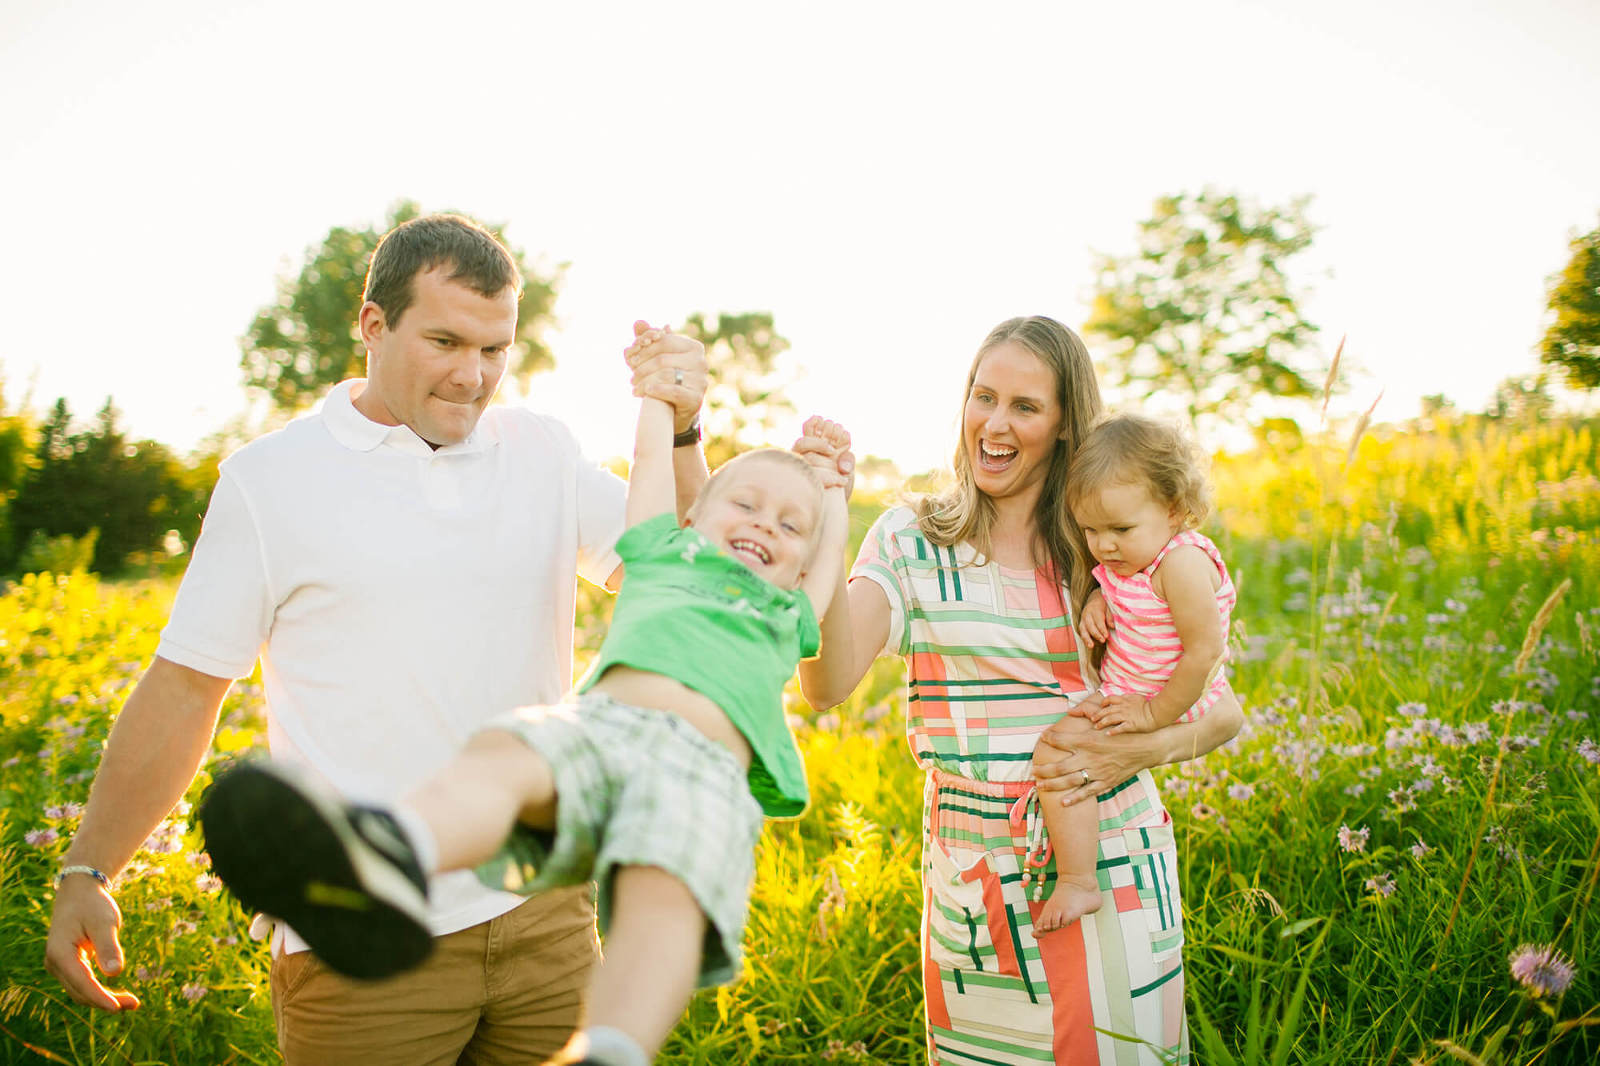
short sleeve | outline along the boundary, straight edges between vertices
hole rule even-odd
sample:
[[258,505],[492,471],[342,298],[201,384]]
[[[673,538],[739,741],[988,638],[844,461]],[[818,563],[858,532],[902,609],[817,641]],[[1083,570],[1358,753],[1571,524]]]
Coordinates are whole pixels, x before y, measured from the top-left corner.
[[662,549],[668,540],[681,529],[674,514],[664,512],[637,523],[626,530],[616,542],[614,555],[625,564],[635,563]]
[[809,596],[802,592],[796,592],[795,597],[798,614],[798,640],[799,658],[804,659],[814,657],[820,650],[820,627]]
[[272,627],[274,600],[256,526],[242,490],[224,469],[215,489],[156,654],[160,657],[210,676],[233,679],[248,676]]
[[621,561],[614,548],[625,526],[626,483],[601,465],[590,460],[579,452],[577,459],[576,494],[577,502],[578,536],[577,570],[579,575],[595,585],[604,585]]
[[914,513],[908,508],[896,508],[882,514],[869,530],[862,544],[850,574],[850,579],[864,578],[872,581],[883,589],[890,608],[890,624],[886,642],[877,655],[906,655],[909,651],[908,608],[907,595],[908,573],[898,534],[914,521]]

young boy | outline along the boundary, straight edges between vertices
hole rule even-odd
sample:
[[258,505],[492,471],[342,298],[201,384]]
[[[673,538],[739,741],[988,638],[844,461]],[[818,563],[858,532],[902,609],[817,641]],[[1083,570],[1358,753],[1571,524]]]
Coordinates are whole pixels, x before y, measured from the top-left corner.
[[[416,965],[432,946],[421,917],[428,873],[474,867],[487,884],[522,893],[595,879],[607,951],[588,992],[588,1026],[573,1038],[560,1061],[637,1065],[651,1060],[697,986],[727,982],[736,976],[761,815],[799,815],[808,799],[803,767],[782,710],[781,691],[800,658],[817,653],[818,625],[842,563],[847,518],[843,478],[777,449],[746,453],[717,470],[679,528],[674,513],[671,407],[648,394],[641,404],[627,504],[628,529],[616,546],[627,570],[608,635],[573,704],[518,709],[476,735],[446,767],[389,811],[346,805],[309,777],[272,764],[249,764],[217,780],[199,814],[216,872],[246,905],[285,919],[332,968],[353,976],[378,977]],[[848,448],[848,434],[815,418],[806,429]]]

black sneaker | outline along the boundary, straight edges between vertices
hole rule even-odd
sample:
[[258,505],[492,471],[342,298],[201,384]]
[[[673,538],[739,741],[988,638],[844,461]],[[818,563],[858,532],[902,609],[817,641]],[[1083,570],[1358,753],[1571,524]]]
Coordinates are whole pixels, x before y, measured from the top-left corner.
[[331,969],[354,978],[378,978],[413,968],[429,955],[434,945],[426,923],[426,881],[411,847],[395,820],[385,811],[348,805],[303,773],[278,763],[248,762],[219,777],[201,800],[199,818],[215,872],[246,907],[285,921]]

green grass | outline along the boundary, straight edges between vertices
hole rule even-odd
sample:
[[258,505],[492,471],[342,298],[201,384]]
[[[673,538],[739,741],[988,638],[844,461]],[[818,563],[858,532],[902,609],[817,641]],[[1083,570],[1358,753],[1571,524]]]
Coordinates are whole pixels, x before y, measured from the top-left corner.
[[[1219,463],[1220,542],[1241,583],[1235,684],[1250,718],[1244,734],[1220,753],[1160,773],[1179,832],[1192,1044],[1201,1063],[1590,1063],[1600,1058],[1600,1001],[1594,913],[1600,854],[1600,771],[1579,749],[1600,740],[1600,511],[1592,426],[1543,426],[1516,432],[1466,421],[1441,432],[1371,439],[1347,471],[1342,446],[1318,455]],[[119,884],[133,988],[146,1002],[134,1015],[89,1017],[45,978],[40,961],[50,895],[46,880],[63,850],[104,736],[123,692],[152,652],[172,594],[170,584],[108,585],[83,577],[25,580],[0,596],[0,1015],[0,1062],[173,1063],[275,1062],[263,947],[244,940],[244,916],[208,879],[183,810]],[[698,995],[661,1058],[668,1063],[923,1062],[918,944],[921,780],[904,743],[899,664],[883,661],[839,713],[818,716],[795,702],[816,804],[803,820],[769,825],[759,851],[744,982]],[[1534,998],[1512,979],[1507,960],[1522,943],[1554,945],[1574,961],[1577,976],[1561,998]],[[229,697],[218,752],[259,744],[260,689],[247,683]],[[604,610],[586,600],[579,641],[591,650],[603,630]],[[1530,642],[1530,627],[1546,598],[1567,577],[1573,582]],[[1362,851],[1341,849],[1340,827],[1367,834]],[[858,526],[875,510],[859,503]]]

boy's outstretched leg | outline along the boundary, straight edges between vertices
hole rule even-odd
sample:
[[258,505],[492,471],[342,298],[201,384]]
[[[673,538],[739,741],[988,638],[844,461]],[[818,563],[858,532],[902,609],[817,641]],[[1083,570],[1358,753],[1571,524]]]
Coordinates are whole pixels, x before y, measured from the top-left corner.
[[312,775],[287,765],[263,761],[245,764],[220,777],[202,799],[199,816],[215,872],[245,906],[287,921],[333,969],[352,977],[381,977],[418,965],[432,951],[432,937],[427,925],[426,877],[403,831],[387,812],[348,805]]
[[695,898],[681,880],[656,866],[623,866],[615,874],[611,922],[604,941],[604,957],[590,985],[587,1010],[588,1025],[575,1036],[561,1062],[601,1064],[605,1066],[648,1066],[681,1016],[697,984],[707,921]]
[[392,811],[349,805],[320,781],[286,764],[252,762],[220,777],[202,801],[200,819],[216,873],[245,905],[286,921],[332,969],[351,977],[382,977],[416,966],[433,950],[426,903],[426,877],[437,871],[471,867],[494,856],[519,818],[534,826],[552,825],[556,798],[548,762],[514,735],[492,729],[475,735],[455,758]]

